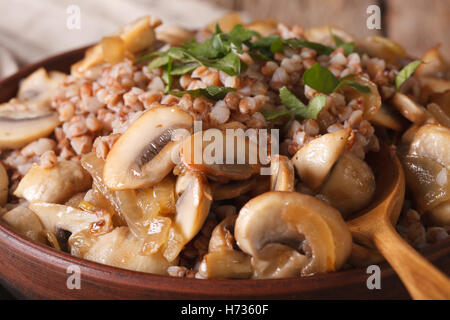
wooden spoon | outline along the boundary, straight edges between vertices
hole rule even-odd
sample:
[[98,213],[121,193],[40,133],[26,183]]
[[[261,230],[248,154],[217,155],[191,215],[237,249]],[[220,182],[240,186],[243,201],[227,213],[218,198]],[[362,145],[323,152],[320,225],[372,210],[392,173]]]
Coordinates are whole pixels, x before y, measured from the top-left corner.
[[347,223],[355,241],[372,248],[376,248],[386,259],[397,273],[411,295],[413,299],[450,299],[450,279],[436,268],[407,243],[397,232],[395,228],[403,203],[405,191],[405,182],[404,173],[400,162],[394,152],[387,145],[382,144],[380,152],[371,154],[367,159],[369,164],[374,171],[377,182],[377,188],[372,205]]

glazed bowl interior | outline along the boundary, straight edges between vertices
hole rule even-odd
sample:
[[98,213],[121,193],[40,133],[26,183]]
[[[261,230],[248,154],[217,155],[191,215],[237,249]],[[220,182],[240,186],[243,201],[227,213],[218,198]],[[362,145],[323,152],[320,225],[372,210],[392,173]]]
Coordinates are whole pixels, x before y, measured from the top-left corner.
[[[0,220],[0,281],[16,295],[21,298],[94,299],[264,299],[335,299],[354,298],[358,299],[395,298],[408,298],[408,294],[393,270],[386,262],[380,264],[381,272],[382,290],[369,290],[366,283],[369,276],[365,268],[354,268],[326,274],[321,274],[308,277],[291,279],[251,280],[206,280],[169,277],[125,270],[81,259],[32,241],[16,232]],[[56,70],[68,73],[72,64],[82,58],[86,48],[81,48],[55,56],[25,67],[13,75],[0,81],[0,102],[6,101],[15,96],[20,80],[41,66],[49,70]],[[423,254],[438,267],[447,268],[450,264],[450,240],[448,239],[424,250]],[[67,282],[74,269],[79,270],[81,278],[81,289],[68,289]]]

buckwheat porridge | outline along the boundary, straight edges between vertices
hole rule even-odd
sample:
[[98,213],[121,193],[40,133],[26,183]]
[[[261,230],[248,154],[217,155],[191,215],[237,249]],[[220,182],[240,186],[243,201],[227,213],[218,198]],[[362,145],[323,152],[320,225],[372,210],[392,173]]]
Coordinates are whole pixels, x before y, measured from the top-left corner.
[[345,220],[369,206],[376,188],[376,178],[366,160],[369,153],[378,151],[383,143],[396,151],[403,165],[407,183],[407,192],[397,230],[414,247],[423,248],[448,237],[450,221],[450,66],[434,47],[420,60],[411,59],[400,45],[379,35],[357,40],[340,29],[328,26],[310,29],[267,21],[244,25],[240,22],[212,25],[197,31],[165,26],[155,17],[143,17],[106,38],[86,52],[84,59],[73,65],[70,75],[39,69],[22,81],[16,97],[0,105],[0,217],[6,223],[33,240],[82,258],[122,268],[177,277],[254,279],[294,277],[329,272],[382,260],[377,252],[354,242]]

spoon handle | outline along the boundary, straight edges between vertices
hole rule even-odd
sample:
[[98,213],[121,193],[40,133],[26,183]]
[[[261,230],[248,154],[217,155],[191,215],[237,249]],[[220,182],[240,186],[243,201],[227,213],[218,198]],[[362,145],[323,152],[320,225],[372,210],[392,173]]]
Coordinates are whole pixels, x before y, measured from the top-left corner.
[[387,226],[378,230],[373,236],[373,242],[377,248],[390,264],[396,272],[413,298],[417,300],[446,300],[450,299],[450,279],[446,275],[436,268],[406,242],[389,223]]

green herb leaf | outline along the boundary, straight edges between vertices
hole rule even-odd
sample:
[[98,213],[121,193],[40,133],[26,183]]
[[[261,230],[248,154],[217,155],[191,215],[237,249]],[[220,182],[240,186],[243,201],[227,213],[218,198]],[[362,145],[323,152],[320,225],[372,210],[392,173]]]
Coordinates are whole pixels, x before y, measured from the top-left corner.
[[326,97],[321,95],[317,95],[311,100],[307,106],[301,101],[291,92],[285,87],[280,88],[280,98],[282,103],[297,117],[304,119],[317,119],[318,115],[322,109],[326,104]]
[[343,48],[346,55],[353,53],[355,45],[354,42],[346,42],[341,39],[341,38],[334,34],[333,33],[331,28],[329,28],[329,31],[335,43],[336,47],[341,47]]
[[280,110],[264,110],[261,112],[266,119],[266,120],[271,121],[283,116],[288,115],[292,115],[292,110],[286,109],[282,109]]
[[226,73],[231,76],[235,76],[240,74],[241,70],[241,62],[239,58],[235,53],[231,52],[224,57],[218,60],[214,61],[202,61],[201,63],[206,66],[220,70]]
[[317,91],[322,93],[329,94],[333,93],[337,88],[339,84],[339,80],[335,77],[333,73],[326,68],[322,67],[319,63],[315,63],[311,68],[306,70],[303,75],[303,80],[305,84]]
[[304,72],[303,79],[304,83],[315,90],[322,93],[327,94],[331,94],[344,85],[348,85],[363,93],[370,93],[371,91],[369,87],[365,86],[353,81],[345,79],[348,77],[346,77],[340,80],[330,71],[326,68],[322,67],[318,62],[309,69]]
[[336,90],[344,85],[348,85],[354,88],[360,92],[365,93],[371,93],[371,89],[367,86],[362,85],[359,83],[354,81],[348,80],[342,80],[339,84],[337,88],[336,87],[335,92]]
[[327,55],[331,54],[334,50],[333,48],[323,45],[319,43],[311,42],[306,40],[294,38],[284,40],[284,43],[290,47],[294,49],[305,48],[307,48],[315,50],[318,54],[319,55]]
[[167,67],[167,85],[165,89],[165,91],[166,93],[170,91],[172,84],[173,79],[172,76],[172,66],[173,66],[172,62],[172,58],[170,57],[169,56]]
[[408,78],[412,76],[412,75],[420,64],[423,62],[419,60],[417,60],[410,63],[403,68],[397,75],[395,80],[397,91],[401,86]]
[[182,64],[184,63],[175,63],[173,64],[173,68],[171,74],[175,76],[182,75],[183,75],[194,70],[198,67],[200,66],[200,64],[196,62],[191,62],[193,63]]
[[149,65],[148,64],[148,69],[151,70],[165,65],[168,64],[169,60],[169,56],[167,55],[162,56],[158,57],[151,61]]
[[200,96],[204,96],[210,99],[215,101],[224,99],[227,93],[232,91],[236,91],[236,89],[231,87],[229,87],[207,86],[209,87],[196,89],[195,90],[179,91],[169,91],[168,93],[175,96],[180,97],[181,97],[186,94],[190,94],[193,98],[196,98]]
[[134,64],[137,64],[143,61],[144,61],[148,60],[157,56],[161,56],[166,54],[165,52],[155,51],[157,52],[152,52],[145,55],[141,57],[136,59],[134,62]]

